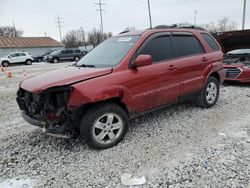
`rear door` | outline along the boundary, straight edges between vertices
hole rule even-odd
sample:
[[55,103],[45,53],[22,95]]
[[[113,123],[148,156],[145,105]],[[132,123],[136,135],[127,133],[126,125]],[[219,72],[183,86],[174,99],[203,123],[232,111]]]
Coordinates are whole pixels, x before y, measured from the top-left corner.
[[177,65],[173,64],[172,59],[173,58],[172,45],[170,33],[163,34],[158,34],[151,37],[144,43],[137,53],[137,56],[143,54],[151,55],[153,60],[153,65],[138,67],[136,71],[132,69],[128,80],[132,83],[128,83],[131,93],[134,97],[133,98],[133,104],[135,104],[134,108],[138,111],[143,111],[152,109],[156,107],[159,107],[172,102],[176,101],[179,95],[179,79],[176,73],[177,69]]
[[182,96],[193,93],[197,92],[202,88],[204,80],[204,72],[206,71],[206,67],[211,63],[208,58],[207,58],[202,45],[201,44],[201,43],[196,36],[191,33],[185,32],[174,32],[173,34],[172,32],[173,43],[175,51],[174,53],[175,55],[175,63],[178,64],[178,72],[177,72],[180,77],[180,95]]
[[26,55],[28,54],[23,53],[19,53],[19,62],[24,62],[28,59],[31,59]]

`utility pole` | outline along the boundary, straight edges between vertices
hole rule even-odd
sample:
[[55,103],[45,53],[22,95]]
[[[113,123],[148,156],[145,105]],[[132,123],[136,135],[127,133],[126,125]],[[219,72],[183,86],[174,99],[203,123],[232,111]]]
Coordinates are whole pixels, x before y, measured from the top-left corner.
[[148,8],[149,16],[150,28],[152,28],[152,22],[151,11],[150,0],[148,0]]
[[243,13],[242,27],[242,30],[246,29],[245,28],[245,24],[246,10],[246,0],[244,0]]
[[57,15],[56,20],[57,21],[55,21],[59,30],[60,40],[61,43],[62,41],[62,37],[61,30],[63,22],[62,23],[62,18],[58,16],[60,15]]
[[17,33],[14,21],[11,22],[13,22],[13,26],[15,37],[17,37]]
[[103,26],[103,15],[102,14],[105,10],[104,11],[103,6],[107,6],[106,5],[105,3],[102,3],[102,0],[98,0],[100,1],[94,3],[94,4],[99,6],[99,8],[95,10],[99,11],[100,15],[101,27],[100,26],[101,34],[101,39],[103,42],[103,35],[104,31]]
[[47,37],[47,33],[45,31],[45,37]]
[[82,41],[85,46],[86,44],[85,39],[85,35],[84,31],[82,27],[80,27],[80,29],[82,36]]
[[195,10],[194,19],[194,26],[196,26],[197,14],[197,10]]

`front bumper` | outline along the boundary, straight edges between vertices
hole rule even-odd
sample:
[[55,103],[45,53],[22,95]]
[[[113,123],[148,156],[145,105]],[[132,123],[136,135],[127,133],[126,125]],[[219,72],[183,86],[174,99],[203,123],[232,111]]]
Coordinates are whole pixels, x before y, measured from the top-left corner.
[[27,114],[24,110],[21,110],[21,115],[24,120],[29,123],[36,126],[43,128],[45,125],[46,127],[46,122],[40,121],[33,118],[28,115]]
[[[44,132],[49,134],[56,135],[62,137],[69,137],[74,132],[74,128],[72,125],[72,119],[70,115],[71,111],[67,110],[67,107],[62,104],[63,98],[61,97],[66,97],[67,92],[65,90],[67,89],[54,89],[50,95],[47,92],[43,95],[36,95],[24,90],[20,88],[18,91],[16,100],[21,111],[21,115],[24,120],[30,124],[42,128]],[[51,100],[46,100],[51,99],[47,95],[52,96],[54,103],[50,102]],[[60,91],[65,91],[65,93],[55,93]],[[45,101],[45,94],[47,97]],[[56,106],[60,104],[60,107]]]
[[33,118],[28,115],[27,115],[25,111],[21,111],[21,115],[24,120],[29,123],[35,126],[42,128],[43,132],[49,135],[57,137],[65,138],[69,138],[73,135],[68,132],[67,132],[62,128],[53,126],[53,124],[52,123],[48,123],[48,124],[45,122],[37,120]]

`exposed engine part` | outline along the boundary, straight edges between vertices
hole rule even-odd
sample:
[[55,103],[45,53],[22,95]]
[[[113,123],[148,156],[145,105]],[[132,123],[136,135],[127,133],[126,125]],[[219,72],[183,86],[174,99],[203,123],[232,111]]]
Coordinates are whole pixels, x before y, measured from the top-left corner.
[[[27,119],[28,117],[31,123],[33,118],[33,124],[39,124],[36,122],[41,122],[41,126],[46,129],[46,132],[53,134],[63,134],[71,130],[72,123],[71,123],[67,106],[67,102],[69,98],[70,93],[73,88],[65,86],[66,87],[61,87],[51,88],[47,90],[43,93],[38,95],[31,93],[22,89],[19,89],[18,94],[17,101],[21,110],[25,113]],[[45,123],[45,127],[44,125],[43,121]]]

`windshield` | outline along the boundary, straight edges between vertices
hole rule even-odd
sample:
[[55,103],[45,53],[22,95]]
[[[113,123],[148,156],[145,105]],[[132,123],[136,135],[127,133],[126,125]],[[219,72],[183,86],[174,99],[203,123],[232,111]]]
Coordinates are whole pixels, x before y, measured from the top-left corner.
[[76,66],[92,66],[98,68],[114,67],[115,66],[121,62],[121,61],[138,40],[141,36],[124,36],[120,37],[115,37],[108,39],[92,50],[77,63]]

